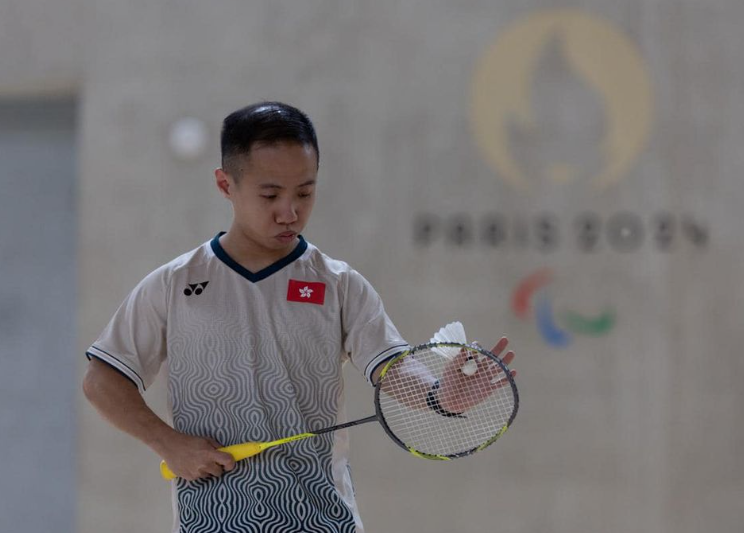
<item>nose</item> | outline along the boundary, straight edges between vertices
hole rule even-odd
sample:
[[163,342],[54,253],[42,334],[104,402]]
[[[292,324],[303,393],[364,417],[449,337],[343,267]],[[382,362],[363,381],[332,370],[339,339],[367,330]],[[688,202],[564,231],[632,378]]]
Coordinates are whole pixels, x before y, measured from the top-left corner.
[[297,208],[294,202],[289,201],[279,206],[279,208],[275,215],[275,220],[277,224],[284,225],[288,225],[298,221]]

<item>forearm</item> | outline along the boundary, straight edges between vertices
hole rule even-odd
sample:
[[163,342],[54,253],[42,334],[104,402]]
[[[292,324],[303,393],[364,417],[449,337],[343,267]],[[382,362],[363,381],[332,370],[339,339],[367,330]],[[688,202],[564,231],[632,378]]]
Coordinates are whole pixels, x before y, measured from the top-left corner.
[[[437,381],[427,367],[416,360],[414,356],[409,356],[389,369],[381,386],[382,390],[404,404],[415,409],[424,409],[428,408],[426,400],[427,395]],[[379,380],[382,369],[385,365],[380,365],[373,374],[373,379],[375,383]]]
[[177,433],[153,412],[147,405],[134,384],[101,361],[92,359],[82,385],[86,397],[101,415],[114,426],[143,442],[161,456],[165,455],[167,442],[175,437]]

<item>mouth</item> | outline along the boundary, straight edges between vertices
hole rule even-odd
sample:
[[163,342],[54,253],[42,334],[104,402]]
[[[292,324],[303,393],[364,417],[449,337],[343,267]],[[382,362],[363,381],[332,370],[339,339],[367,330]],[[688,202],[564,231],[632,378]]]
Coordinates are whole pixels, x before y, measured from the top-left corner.
[[297,236],[297,232],[287,231],[289,232],[284,232],[277,235],[276,238],[284,242],[289,241],[293,239]]

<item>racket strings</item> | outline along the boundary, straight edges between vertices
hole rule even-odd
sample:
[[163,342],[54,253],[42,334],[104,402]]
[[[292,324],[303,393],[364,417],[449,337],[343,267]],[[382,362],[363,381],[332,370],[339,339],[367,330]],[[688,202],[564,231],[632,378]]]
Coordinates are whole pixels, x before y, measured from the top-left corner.
[[[384,376],[379,397],[380,412],[389,430],[406,446],[419,452],[432,455],[451,456],[467,453],[489,441],[511,422],[516,406],[515,389],[507,368],[492,355],[486,355],[474,348],[464,346],[460,349],[468,352],[454,358],[444,356],[441,349],[423,348],[393,363]],[[443,398],[456,399],[455,403],[466,407],[459,417],[446,416],[441,403]],[[479,362],[477,371],[468,377],[459,370],[469,354]],[[432,408],[431,393],[443,409],[438,412]]]

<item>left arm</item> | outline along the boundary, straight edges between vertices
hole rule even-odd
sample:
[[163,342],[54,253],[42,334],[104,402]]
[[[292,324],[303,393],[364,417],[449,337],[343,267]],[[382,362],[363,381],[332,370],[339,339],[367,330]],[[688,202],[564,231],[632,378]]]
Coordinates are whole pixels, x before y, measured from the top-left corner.
[[[503,377],[495,383],[491,382],[496,376],[485,367],[487,363],[480,361],[478,371],[471,376],[464,375],[460,370],[468,354],[461,354],[447,365],[436,393],[439,406],[449,413],[461,413],[483,401],[492,391],[504,385],[507,380]],[[401,365],[388,371],[397,373],[386,378],[381,388],[400,402],[415,409],[424,409],[432,407],[425,400],[437,381],[424,365],[417,362],[414,357],[404,359]],[[490,351],[499,358],[508,345],[508,339],[504,336]],[[376,385],[386,363],[381,363],[375,369],[372,375],[372,382]],[[515,357],[514,351],[508,351],[501,360],[508,366]],[[386,387],[386,383],[390,384],[404,382],[406,387]],[[516,371],[511,370],[512,376],[516,375]]]

